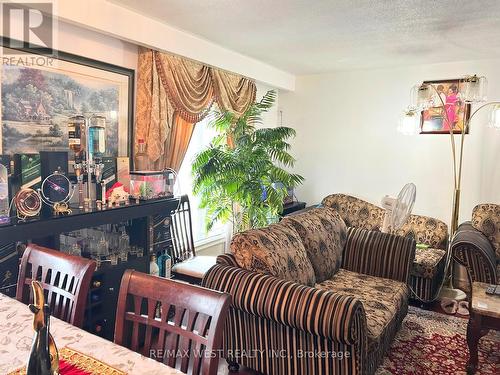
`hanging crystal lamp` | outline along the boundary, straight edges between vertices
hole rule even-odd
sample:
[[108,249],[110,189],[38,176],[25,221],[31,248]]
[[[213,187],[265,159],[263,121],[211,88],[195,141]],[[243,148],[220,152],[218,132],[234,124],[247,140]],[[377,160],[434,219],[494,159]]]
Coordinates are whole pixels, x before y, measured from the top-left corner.
[[495,129],[500,130],[500,104],[497,104],[493,106],[491,111],[490,113],[489,126]]
[[465,102],[470,103],[474,103],[485,102],[487,99],[487,80],[484,76],[478,77],[476,74],[471,76],[466,76],[461,80],[460,85],[460,96]]
[[399,121],[398,131],[405,135],[415,135],[420,133],[420,110],[410,107],[403,112],[401,117]]

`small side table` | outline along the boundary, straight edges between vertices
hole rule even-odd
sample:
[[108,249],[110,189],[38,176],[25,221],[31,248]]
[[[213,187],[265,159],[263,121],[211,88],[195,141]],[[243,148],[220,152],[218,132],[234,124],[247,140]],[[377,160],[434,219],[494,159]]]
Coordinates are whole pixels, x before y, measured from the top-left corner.
[[474,374],[477,368],[478,362],[478,343],[481,337],[485,335],[489,329],[500,330],[500,297],[486,294],[485,291],[488,284],[484,283],[474,282],[472,285],[472,292],[469,321],[467,328],[467,341],[470,353],[469,360],[467,364],[467,374]]
[[304,202],[291,202],[293,203],[285,204],[283,207],[283,209],[282,216],[286,216],[291,214],[295,212],[303,209],[306,207],[306,203]]

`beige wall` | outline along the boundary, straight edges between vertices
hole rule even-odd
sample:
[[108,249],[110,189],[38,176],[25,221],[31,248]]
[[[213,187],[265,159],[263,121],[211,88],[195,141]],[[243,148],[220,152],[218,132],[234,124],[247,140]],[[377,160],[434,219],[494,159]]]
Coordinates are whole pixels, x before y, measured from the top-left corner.
[[[415,182],[417,186],[417,199],[413,212],[435,216],[449,223],[452,201],[452,185],[450,137],[445,135],[429,135],[405,136],[398,133],[396,129],[401,112],[408,104],[410,87],[423,80],[452,78],[474,73],[487,76],[489,80],[489,99],[500,99],[500,60],[489,61],[461,62],[388,69],[348,71],[322,75],[301,76],[296,79],[296,92],[281,92],[280,103],[285,124],[296,128],[298,133],[293,150],[298,159],[297,170],[305,176],[306,182],[297,192],[299,199],[306,201],[310,204],[320,202],[323,197],[334,192],[350,193],[377,204],[385,194],[395,195],[406,182]],[[474,205],[480,202],[500,202],[500,132],[485,126],[487,117],[485,111],[473,121],[471,133],[466,139],[462,201],[461,220],[468,219]]]

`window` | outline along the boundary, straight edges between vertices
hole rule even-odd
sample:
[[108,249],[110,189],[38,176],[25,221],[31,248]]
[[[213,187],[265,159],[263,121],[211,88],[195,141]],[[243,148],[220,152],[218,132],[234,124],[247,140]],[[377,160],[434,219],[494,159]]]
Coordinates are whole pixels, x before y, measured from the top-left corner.
[[205,210],[199,208],[200,199],[193,194],[192,162],[196,154],[206,147],[217,133],[215,130],[209,127],[210,116],[208,116],[200,122],[196,124],[184,159],[179,172],[179,181],[182,194],[187,194],[190,201],[194,241],[199,242],[223,235],[225,231],[225,226],[217,222],[210,232],[206,234],[205,227]]

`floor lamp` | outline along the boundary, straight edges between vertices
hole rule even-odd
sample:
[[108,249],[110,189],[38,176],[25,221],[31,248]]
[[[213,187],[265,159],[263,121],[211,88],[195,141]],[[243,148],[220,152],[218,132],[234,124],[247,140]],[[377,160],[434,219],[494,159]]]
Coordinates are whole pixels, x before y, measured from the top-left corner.
[[[422,111],[432,108],[442,109],[443,123],[447,122],[449,129],[451,144],[454,189],[450,231],[450,239],[447,251],[445,273],[445,279],[449,278],[450,284],[445,296],[458,299],[465,298],[465,294],[459,290],[451,288],[451,269],[450,265],[451,255],[450,242],[458,227],[464,149],[465,135],[474,116],[480,111],[486,108],[490,109],[489,126],[500,130],[500,101],[487,101],[486,96],[487,81],[485,77],[480,77],[474,75],[461,78],[458,83],[457,102],[448,103],[434,85],[429,83],[416,84],[411,90],[410,100],[411,104],[403,113],[398,130],[405,134],[420,134]],[[455,124],[451,121],[449,114],[461,102],[466,103],[462,115],[462,127],[458,147],[455,141]],[[477,106],[467,119],[467,103],[472,110],[473,104]]]

